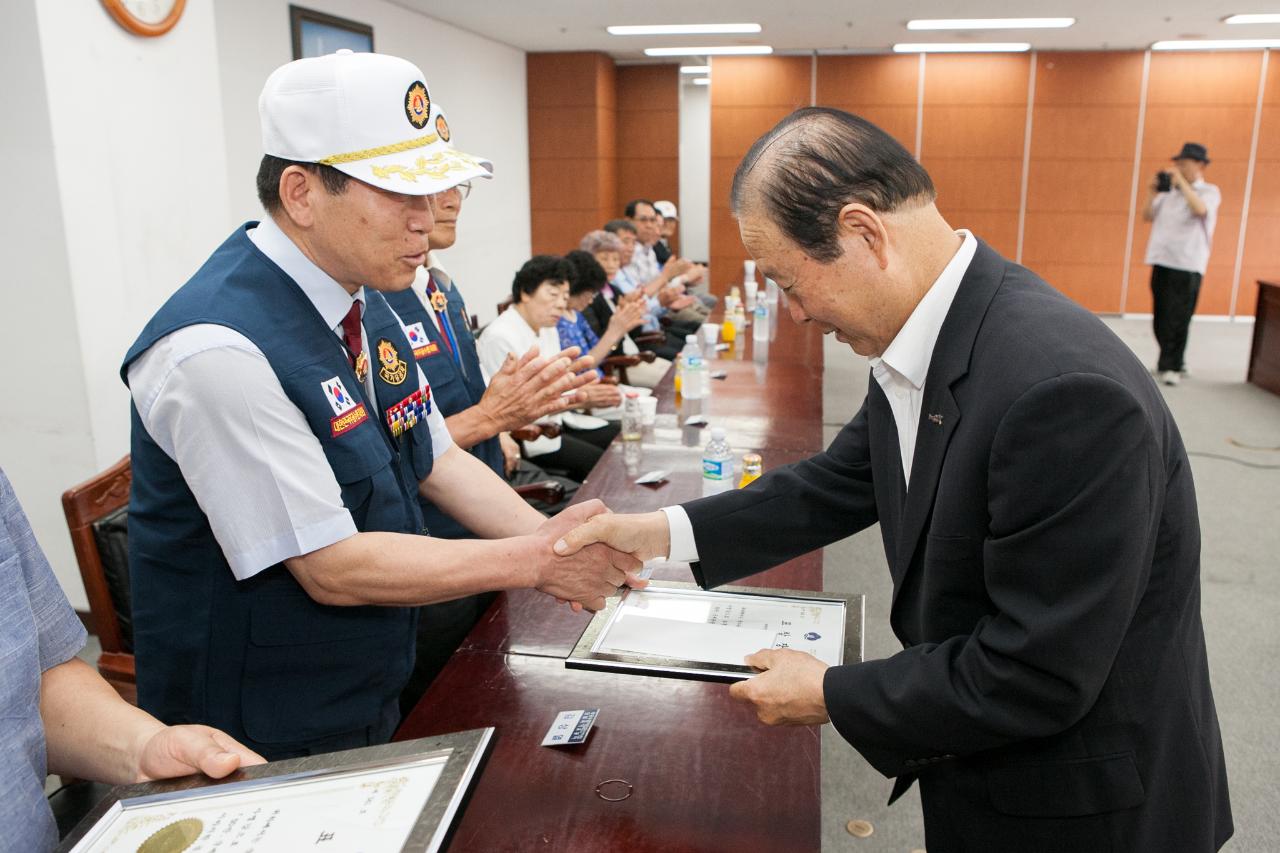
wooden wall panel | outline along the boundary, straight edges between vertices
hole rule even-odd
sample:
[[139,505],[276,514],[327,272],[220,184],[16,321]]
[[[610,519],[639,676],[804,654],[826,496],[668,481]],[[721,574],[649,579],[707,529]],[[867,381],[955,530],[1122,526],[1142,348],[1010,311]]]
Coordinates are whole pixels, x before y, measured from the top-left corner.
[[618,151],[615,216],[620,216],[626,204],[633,198],[664,199],[679,203],[679,66],[674,64],[626,66],[617,69],[617,143]]
[[808,57],[717,57],[712,59],[711,90],[711,190],[710,257],[711,284],[714,292],[725,293],[729,285],[740,281],[742,264],[747,256],[739,238],[737,226],[730,213],[728,192],[733,173],[751,144],[787,114],[810,103],[812,60]]
[[933,178],[938,192],[938,207],[952,226],[968,228],[1004,255],[1012,259],[1016,251],[1030,60],[1029,56],[989,54],[957,55],[928,55],[925,66],[920,159]]
[[[1221,188],[1222,198],[1209,264],[1201,289],[1197,313],[1223,315],[1231,312],[1231,294],[1262,57],[1260,52],[1153,53],[1151,57],[1145,122],[1139,176],[1144,185],[1160,168],[1167,168],[1184,141],[1197,141],[1207,146],[1211,162],[1204,177]],[[1151,312],[1150,268],[1143,263],[1151,226],[1138,219],[1135,231],[1126,312]],[[1146,197],[1140,192],[1139,203]]]
[[1137,53],[1039,53],[1037,60],[1022,262],[1072,298],[1093,311],[1121,312],[1125,244],[1132,191],[1133,164],[1142,87],[1142,55]]
[[858,115],[874,123],[893,136],[909,151],[914,153],[917,127],[917,109],[920,60],[914,55],[880,55],[874,56],[819,56],[816,66],[816,105],[835,107]]
[[616,206],[616,86],[613,61],[601,52],[527,54],[531,192],[532,246],[534,253],[560,253],[575,245],[583,233],[599,225]]
[[1253,316],[1256,309],[1258,279],[1273,281],[1280,280],[1280,57],[1273,51],[1268,63],[1258,137],[1258,144],[1238,293],[1234,308],[1237,315]]

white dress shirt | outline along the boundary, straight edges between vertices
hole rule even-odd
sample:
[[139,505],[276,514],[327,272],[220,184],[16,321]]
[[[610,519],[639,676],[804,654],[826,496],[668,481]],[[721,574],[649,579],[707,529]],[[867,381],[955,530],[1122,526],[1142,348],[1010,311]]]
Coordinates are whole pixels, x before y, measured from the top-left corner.
[[1192,212],[1183,193],[1175,189],[1157,195],[1153,204],[1154,217],[1145,258],[1145,264],[1204,274],[1206,270],[1221,197],[1219,188],[1198,178],[1191,186],[1208,210],[1202,219]]
[[[320,443],[301,412],[287,396],[262,351],[247,338],[226,326],[194,323],[161,338],[128,367],[129,389],[143,425],[156,444],[177,463],[237,579],[244,580],[279,562],[323,548],[358,532]],[[343,352],[341,321],[350,309],[354,296],[311,262],[268,216],[249,235],[256,246],[297,284],[335,334],[334,346]],[[426,416],[436,458],[453,444],[437,406]],[[367,399],[374,400],[371,377],[364,382]],[[419,389],[428,387],[419,370]],[[363,304],[363,289],[354,298]]]
[[[486,326],[477,341],[477,353],[483,370],[491,377],[501,369],[508,354],[520,357],[536,345],[543,357],[555,356],[561,349],[558,332],[554,326],[535,330],[528,324],[516,308],[512,306],[500,314]],[[526,453],[530,458],[560,450],[561,441],[558,436],[554,438],[542,437],[523,444]],[[562,423],[559,414],[540,418],[538,423]]]
[[[904,479],[909,484],[926,378],[937,339],[960,284],[976,252],[977,241],[967,229],[958,232],[963,239],[961,246],[929,289],[881,356],[868,359],[873,375],[888,399],[898,436]],[[682,506],[662,507],[668,519],[671,546],[669,560],[696,562],[698,555],[691,523]]]

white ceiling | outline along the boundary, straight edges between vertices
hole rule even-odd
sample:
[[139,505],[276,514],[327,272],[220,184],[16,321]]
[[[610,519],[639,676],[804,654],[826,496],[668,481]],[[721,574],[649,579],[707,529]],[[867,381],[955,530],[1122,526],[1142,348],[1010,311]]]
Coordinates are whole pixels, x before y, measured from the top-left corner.
[[[1143,49],[1156,40],[1182,38],[1280,38],[1280,25],[1224,25],[1221,18],[1238,13],[1280,12],[1280,0],[1127,0],[1025,0],[1017,4],[998,0],[901,0],[897,2],[839,2],[832,0],[633,0],[629,2],[594,0],[394,0],[401,5],[506,44],[529,51],[600,50],[622,61],[645,60],[644,47],[685,45],[770,44],[779,52],[887,52],[896,41],[1028,41],[1036,49]],[[1056,30],[1003,30],[960,34],[908,31],[904,23],[912,18],[1011,17],[1049,16],[1078,18],[1074,27]],[[617,24],[757,22],[764,32],[753,36],[610,36],[604,27]]]

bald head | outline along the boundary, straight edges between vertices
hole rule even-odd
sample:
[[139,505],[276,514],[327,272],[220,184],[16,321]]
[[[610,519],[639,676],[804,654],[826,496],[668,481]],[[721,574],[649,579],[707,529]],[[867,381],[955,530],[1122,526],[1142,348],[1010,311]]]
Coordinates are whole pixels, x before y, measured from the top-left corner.
[[921,165],[897,141],[875,125],[855,115],[829,108],[804,108],[789,115],[753,144],[734,174],[730,202],[735,215],[764,215],[811,258],[828,264],[842,254],[837,237],[840,210],[852,201],[883,214],[931,203],[936,195],[931,179]]

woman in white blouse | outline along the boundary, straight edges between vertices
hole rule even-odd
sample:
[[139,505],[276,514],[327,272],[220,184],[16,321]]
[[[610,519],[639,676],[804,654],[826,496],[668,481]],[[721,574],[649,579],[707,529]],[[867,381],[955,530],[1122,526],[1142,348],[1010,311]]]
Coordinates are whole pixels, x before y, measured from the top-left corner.
[[[524,264],[513,280],[512,290],[513,304],[485,328],[477,342],[480,363],[488,374],[495,374],[509,355],[519,357],[536,345],[544,355],[554,355],[561,350],[556,324],[566,308],[572,268],[564,258],[553,256],[536,256]],[[544,469],[564,471],[570,478],[582,482],[618,432],[618,424],[599,421],[603,426],[585,429],[572,426],[567,422],[583,417],[568,413],[542,419],[562,424],[559,438],[542,438],[524,444],[524,453]],[[588,405],[605,406],[616,404],[617,388],[593,383],[579,389],[588,395]]]

